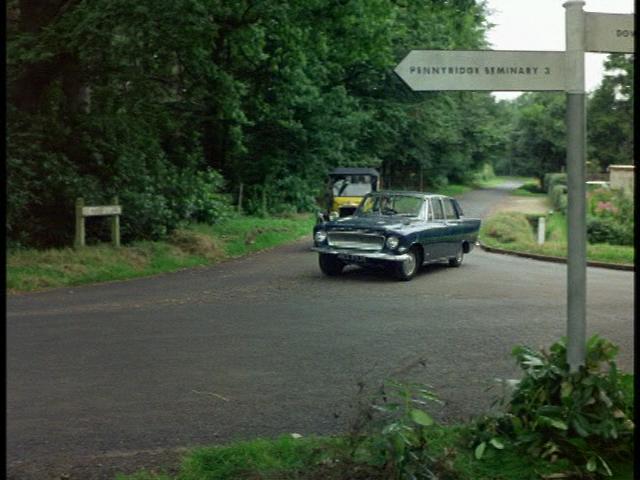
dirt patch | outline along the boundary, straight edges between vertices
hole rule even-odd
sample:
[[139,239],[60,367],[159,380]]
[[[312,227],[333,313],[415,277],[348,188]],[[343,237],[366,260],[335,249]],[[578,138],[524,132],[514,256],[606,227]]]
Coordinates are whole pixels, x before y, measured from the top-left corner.
[[216,260],[224,257],[224,252],[220,243],[213,238],[203,234],[187,230],[176,230],[171,235],[168,242],[177,247],[181,250],[187,253],[204,257],[210,260]]
[[255,244],[257,237],[262,234],[275,232],[278,233],[285,233],[289,231],[289,229],[285,227],[276,227],[264,228],[260,227],[251,230],[245,234],[245,245],[250,245]]
[[516,212],[528,214],[546,214],[550,209],[548,204],[548,200],[546,196],[536,197],[530,197],[508,196],[491,210],[491,215],[495,214],[499,212]]
[[119,254],[121,255],[124,262],[132,267],[137,270],[141,270],[145,268],[149,265],[150,261],[150,254],[142,249],[137,247],[127,247],[120,250]]
[[173,449],[154,449],[126,452],[112,452],[104,454],[76,459],[57,459],[49,463],[36,463],[27,461],[15,462],[8,465],[6,477],[10,480],[113,480],[117,474],[132,474],[140,470],[145,470],[151,473],[166,473],[170,475],[176,475],[179,470],[182,458],[189,449],[183,448]]

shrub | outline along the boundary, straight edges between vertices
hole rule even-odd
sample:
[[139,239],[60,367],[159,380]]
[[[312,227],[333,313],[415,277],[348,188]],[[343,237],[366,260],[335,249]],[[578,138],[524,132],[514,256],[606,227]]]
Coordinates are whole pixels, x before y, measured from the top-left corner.
[[588,206],[587,233],[590,243],[607,243],[617,245],[632,245],[634,240],[634,229],[633,225],[634,207],[633,198],[621,191],[604,189],[597,189],[587,195]]
[[633,245],[634,241],[634,233],[632,224],[624,224],[617,222],[614,218],[598,217],[588,217],[587,222],[587,234],[588,242],[592,244],[599,243],[607,243],[613,245]]
[[490,163],[484,163],[479,171],[474,174],[474,181],[487,181],[492,179],[496,177],[493,167]]
[[504,212],[498,214],[484,222],[482,228],[483,236],[487,236],[493,238],[501,243],[510,243],[521,242],[526,243],[534,241],[533,231],[526,215],[521,213],[511,212]]
[[611,476],[611,471],[606,459],[630,458],[633,450],[633,392],[629,385],[629,375],[619,374],[614,358],[618,351],[617,347],[607,340],[594,335],[587,343],[585,365],[576,372],[571,372],[566,359],[566,343],[564,339],[552,345],[549,351],[536,351],[524,346],[514,348],[513,355],[525,373],[520,381],[509,381],[514,388],[509,400],[503,399],[506,409],[504,414],[482,419],[476,430],[475,441],[479,446],[481,440],[487,442],[487,432],[494,438],[504,437],[533,455],[553,461],[563,458],[569,461],[584,475],[597,474]]
[[554,209],[561,212],[566,213],[567,207],[567,186],[560,184],[556,184],[549,191],[549,197]]
[[555,185],[567,185],[567,173],[549,173],[544,175],[543,182],[543,188],[548,194],[552,190]]
[[429,447],[429,428],[434,424],[434,420],[423,408],[429,402],[443,403],[423,385],[415,383],[406,383],[390,380],[381,386],[377,396],[362,413],[365,417],[365,422],[360,429],[366,429],[366,436],[356,431],[351,436],[352,462],[358,462],[357,454],[370,465],[376,466],[384,472],[383,478],[396,480],[405,479],[425,479],[440,478],[440,474],[446,474],[447,467],[431,455]]

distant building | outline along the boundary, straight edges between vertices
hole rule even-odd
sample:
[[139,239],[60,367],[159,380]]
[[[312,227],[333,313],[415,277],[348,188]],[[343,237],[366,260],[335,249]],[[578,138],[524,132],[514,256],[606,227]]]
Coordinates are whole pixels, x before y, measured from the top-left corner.
[[611,165],[608,167],[609,175],[609,181],[611,189],[621,189],[633,194],[634,189],[634,165]]

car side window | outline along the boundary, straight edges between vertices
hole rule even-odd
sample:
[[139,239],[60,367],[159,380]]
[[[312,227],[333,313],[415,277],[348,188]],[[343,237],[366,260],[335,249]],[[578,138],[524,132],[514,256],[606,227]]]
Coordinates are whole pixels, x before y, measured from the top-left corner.
[[458,219],[458,215],[454,207],[453,203],[451,199],[445,198],[443,200],[446,217],[447,219],[452,220]]
[[442,206],[440,199],[434,198],[431,199],[431,204],[433,208],[433,219],[437,221],[440,220],[444,220],[444,214]]
[[456,200],[452,200],[454,207],[457,213],[459,218],[462,218],[464,215],[463,211],[460,205]]

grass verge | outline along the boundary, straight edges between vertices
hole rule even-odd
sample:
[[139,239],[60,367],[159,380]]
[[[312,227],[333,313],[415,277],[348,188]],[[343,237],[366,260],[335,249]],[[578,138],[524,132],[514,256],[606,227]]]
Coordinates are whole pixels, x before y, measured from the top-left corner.
[[452,197],[464,194],[474,189],[473,185],[450,184],[434,189],[428,189],[427,191],[430,193],[443,195]]
[[138,242],[116,249],[107,244],[90,246],[77,250],[71,248],[43,250],[25,249],[8,252],[6,276],[8,293],[35,291],[48,288],[66,287],[107,281],[122,280],[174,271],[181,269],[212,264],[227,259],[269,248],[309,235],[314,224],[314,218],[310,214],[286,218],[264,218],[241,216],[234,217],[214,226],[197,224],[175,231],[167,240],[154,242],[148,241]]
[[[351,480],[355,479],[388,480],[390,473],[372,459],[361,455],[357,462],[346,460],[350,444],[348,437],[323,437],[293,438],[289,436],[283,436],[273,440],[263,439],[233,443],[229,445],[194,449],[184,457],[179,472],[174,476],[163,473],[142,471],[129,475],[118,475],[115,480],[265,480],[269,479],[306,480]],[[553,463],[527,455],[508,445],[504,450],[488,449],[481,461],[475,458],[473,449],[468,446],[467,435],[468,427],[464,425],[444,426],[435,425],[430,428],[426,447],[434,460],[448,473],[439,478],[454,478],[458,480],[538,480],[546,478],[565,478],[558,475],[568,470],[568,464],[562,461]],[[611,480],[631,480],[633,476],[633,462],[611,462],[613,473]]]
[[535,197],[544,197],[547,195],[540,187],[538,181],[526,180],[525,183],[518,188],[512,191],[511,194],[516,196]]
[[[483,222],[479,237],[481,242],[490,247],[535,254],[560,257],[567,257],[567,242],[566,217],[557,212],[547,217],[546,228],[546,242],[542,245],[537,244],[534,230],[525,213],[509,212],[501,212]],[[630,246],[624,246],[604,244],[588,244],[587,249],[587,259],[591,261],[630,265],[634,263],[634,248]]]
[[[439,194],[449,196],[456,196],[461,195],[475,189],[487,189],[497,187],[509,181],[524,182],[523,186],[513,192],[514,195],[539,196],[533,189],[537,189],[537,182],[529,177],[499,176],[486,179],[477,179],[469,184],[450,184],[439,188],[427,189],[429,193]],[[540,196],[546,195],[541,192]]]

